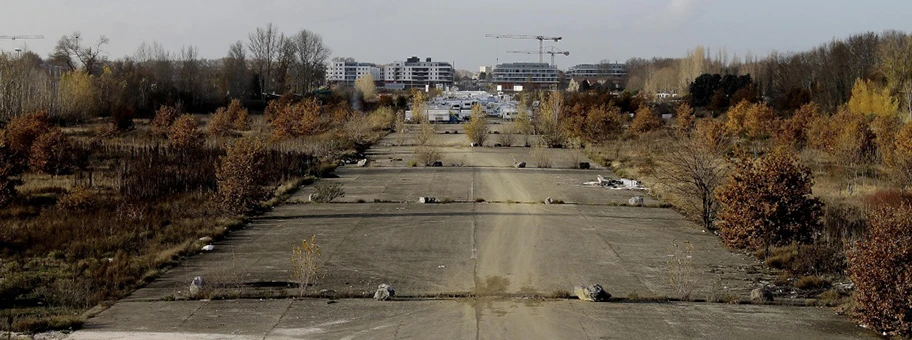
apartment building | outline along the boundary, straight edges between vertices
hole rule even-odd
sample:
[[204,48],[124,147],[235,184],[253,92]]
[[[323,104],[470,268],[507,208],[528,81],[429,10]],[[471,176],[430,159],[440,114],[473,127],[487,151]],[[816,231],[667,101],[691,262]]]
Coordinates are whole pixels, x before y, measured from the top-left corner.
[[412,57],[402,61],[398,61],[388,65],[383,66],[383,81],[388,88],[409,88],[431,86],[429,87],[449,86],[453,85],[455,74],[454,66],[447,62],[434,62],[429,56],[425,61],[421,61],[419,57]]
[[522,62],[518,63],[510,63],[498,64],[494,69],[492,73],[492,82],[505,91],[519,91],[523,89],[538,89],[554,87],[558,85],[560,77],[560,73],[556,66],[551,65],[547,63],[537,63]]
[[376,82],[382,81],[382,69],[376,65],[371,63],[362,63],[349,60],[345,61],[334,61],[329,68],[327,74],[327,81],[332,84],[336,84],[353,85],[356,79],[366,75],[371,75]]

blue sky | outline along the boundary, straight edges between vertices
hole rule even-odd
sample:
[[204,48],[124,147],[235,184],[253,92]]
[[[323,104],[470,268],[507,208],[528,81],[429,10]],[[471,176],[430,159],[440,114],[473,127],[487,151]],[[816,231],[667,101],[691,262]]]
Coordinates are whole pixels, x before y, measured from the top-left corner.
[[[880,32],[887,29],[912,31],[912,0],[829,1],[775,0],[757,1],[735,0],[604,0],[524,1],[476,0],[445,1],[427,0],[281,0],[263,1],[209,0],[107,1],[32,0],[8,2],[0,6],[0,35],[43,34],[47,39],[27,42],[28,48],[43,56],[49,54],[59,36],[79,31],[90,41],[103,34],[111,38],[106,50],[112,58],[132,55],[141,42],[158,41],[173,52],[185,45],[197,45],[203,57],[216,58],[226,55],[229,44],[238,40],[246,41],[248,32],[271,22],[289,35],[304,28],[321,34],[335,56],[352,57],[362,61],[386,63],[413,55],[454,62],[459,69],[477,70],[478,66],[507,61],[536,61],[537,55],[505,54],[506,50],[537,50],[537,41],[484,38],[485,33],[508,34],[556,35],[564,38],[556,47],[571,52],[569,57],[558,56],[557,63],[562,67],[605,59],[623,61],[633,57],[679,57],[698,43],[715,50],[725,47],[729,54],[742,56],[749,51],[763,55],[772,50],[787,51],[803,50],[833,39],[867,31]],[[24,42],[0,41],[0,50],[10,51]]]

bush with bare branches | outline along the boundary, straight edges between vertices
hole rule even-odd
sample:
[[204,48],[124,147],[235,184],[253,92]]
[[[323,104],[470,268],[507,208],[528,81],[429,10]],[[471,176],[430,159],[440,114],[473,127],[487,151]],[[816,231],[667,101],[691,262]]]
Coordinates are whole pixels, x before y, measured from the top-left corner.
[[723,183],[726,177],[727,166],[723,157],[720,152],[709,145],[705,145],[694,138],[685,137],[668,144],[668,149],[660,154],[658,158],[661,165],[656,168],[658,182],[680,198],[681,202],[693,213],[698,216],[704,228],[711,231],[719,205],[714,191]]

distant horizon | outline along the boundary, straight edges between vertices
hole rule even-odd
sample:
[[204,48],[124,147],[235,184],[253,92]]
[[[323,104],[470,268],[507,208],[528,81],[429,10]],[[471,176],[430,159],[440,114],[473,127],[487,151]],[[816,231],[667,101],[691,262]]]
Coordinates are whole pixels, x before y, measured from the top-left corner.
[[538,41],[486,38],[484,34],[516,34],[561,36],[561,42],[544,44],[571,52],[569,56],[557,56],[555,62],[561,70],[579,64],[594,64],[604,60],[623,63],[633,58],[679,58],[698,45],[706,46],[713,54],[724,48],[729,57],[765,56],[774,51],[799,52],[855,34],[890,30],[911,31],[912,25],[902,14],[912,12],[912,3],[895,0],[881,0],[876,5],[839,0],[820,6],[818,2],[776,0],[759,3],[740,1],[694,0],[650,0],[632,4],[617,0],[595,3],[573,0],[557,5],[552,2],[528,1],[519,9],[509,2],[471,0],[458,3],[432,4],[415,0],[406,0],[395,4],[367,1],[309,1],[306,7],[292,1],[278,0],[262,5],[233,1],[208,1],[180,2],[167,0],[153,3],[131,0],[111,3],[97,0],[76,4],[61,0],[9,3],[0,16],[0,35],[45,35],[43,40],[0,40],[0,51],[11,52],[18,47],[24,47],[46,59],[59,38],[79,31],[89,44],[103,35],[111,40],[104,48],[109,59],[130,58],[142,43],[158,42],[172,54],[185,46],[197,46],[201,58],[218,59],[227,55],[229,45],[237,41],[247,42],[247,34],[272,22],[286,36],[305,28],[320,35],[332,52],[331,57],[351,57],[358,61],[385,64],[415,56],[449,62],[457,69],[477,72],[479,67],[508,62],[538,62],[538,54],[507,54],[509,50],[538,51]]

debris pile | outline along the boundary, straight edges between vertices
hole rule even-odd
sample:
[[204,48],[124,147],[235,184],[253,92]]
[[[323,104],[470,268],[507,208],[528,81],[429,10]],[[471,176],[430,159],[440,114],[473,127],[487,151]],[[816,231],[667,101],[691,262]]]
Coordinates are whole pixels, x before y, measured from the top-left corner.
[[380,301],[387,301],[391,299],[395,295],[395,291],[390,285],[386,284],[380,284],[377,290],[374,295],[374,299]]
[[631,179],[621,178],[616,180],[612,179],[607,179],[600,175],[598,175],[596,181],[588,182],[583,183],[584,186],[596,186],[618,190],[647,190],[647,188],[641,186],[639,181]]

